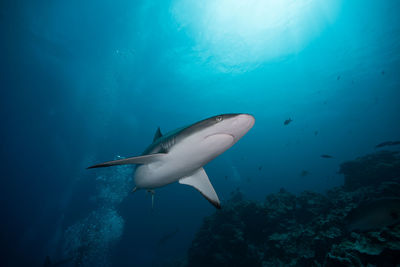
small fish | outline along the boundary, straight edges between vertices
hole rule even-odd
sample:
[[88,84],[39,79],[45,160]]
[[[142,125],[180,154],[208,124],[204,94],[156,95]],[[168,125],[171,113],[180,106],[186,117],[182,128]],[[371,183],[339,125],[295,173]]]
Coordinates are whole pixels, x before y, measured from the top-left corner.
[[314,135],[317,136],[319,132],[318,131],[314,131]]
[[385,71],[383,69],[381,72],[382,75],[385,75]]
[[333,158],[333,156],[327,154],[323,154],[319,157],[324,158]]
[[293,120],[290,118],[284,121],[284,125],[286,125],[290,124]]
[[72,266],[68,263],[71,263],[73,259],[72,257],[57,261],[58,262],[52,262],[49,256],[46,256],[45,261],[43,265],[45,267],[62,266],[62,265],[67,266]]
[[262,170],[263,166],[259,166],[258,169],[260,172]]
[[391,146],[400,145],[400,141],[385,141],[387,142],[383,142],[375,146],[375,148],[378,148],[387,146]]
[[339,76],[341,75],[337,76],[337,80],[340,80],[341,76]]
[[367,231],[376,229],[380,229],[386,226],[390,226],[395,224],[400,223],[400,198],[394,197],[388,197],[386,198],[382,198],[362,203],[356,208],[351,211],[350,212],[345,219],[347,224],[346,228],[350,231],[358,230],[359,231]]
[[302,170],[300,174],[301,177],[304,177],[310,174],[309,173],[307,170]]
[[167,233],[160,238],[157,243],[157,246],[161,246],[163,245],[169,240],[177,234],[180,230],[178,227],[176,229],[168,233]]

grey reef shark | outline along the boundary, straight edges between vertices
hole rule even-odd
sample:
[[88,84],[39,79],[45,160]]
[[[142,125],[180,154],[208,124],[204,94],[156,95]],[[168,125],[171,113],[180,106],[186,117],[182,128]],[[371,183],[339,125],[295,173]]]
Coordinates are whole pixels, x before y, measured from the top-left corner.
[[206,119],[186,127],[180,128],[163,135],[158,127],[156,132],[152,144],[145,150],[141,156],[127,158],[101,163],[88,168],[92,168],[107,167],[116,165],[135,164],[137,165],[133,176],[136,187],[132,190],[134,192],[139,189],[146,189],[152,193],[154,202],[154,189],[179,181],[179,183],[191,186],[198,190],[209,202],[219,209],[221,208],[220,201],[203,167],[205,165],[231,147],[249,131],[253,126],[255,122],[255,118],[251,115],[247,114],[223,114]]

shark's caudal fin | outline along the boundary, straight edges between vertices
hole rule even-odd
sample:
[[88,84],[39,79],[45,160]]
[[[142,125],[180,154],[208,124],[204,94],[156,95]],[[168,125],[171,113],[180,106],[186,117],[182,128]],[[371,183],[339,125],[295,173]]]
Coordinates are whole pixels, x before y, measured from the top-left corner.
[[155,154],[151,154],[140,156],[123,159],[105,162],[88,167],[88,169],[92,168],[107,167],[117,165],[136,164],[147,164],[161,159],[166,154],[162,153],[157,153]]
[[199,191],[206,199],[218,209],[220,209],[221,208],[219,199],[204,169],[200,167],[193,175],[182,178],[179,181],[179,183],[189,185],[193,187]]

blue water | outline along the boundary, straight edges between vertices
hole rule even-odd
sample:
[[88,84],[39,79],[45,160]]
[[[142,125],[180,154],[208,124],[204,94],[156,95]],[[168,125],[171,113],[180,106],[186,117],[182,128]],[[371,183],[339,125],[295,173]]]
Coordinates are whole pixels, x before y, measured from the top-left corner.
[[[48,255],[54,261],[68,258],[66,254],[85,244],[86,261],[95,266],[149,266],[183,258],[204,217],[216,211],[194,188],[175,184],[156,190],[155,207],[151,210],[151,198],[143,191],[128,195],[133,186],[131,166],[86,171],[87,166],[121,156],[139,155],[149,145],[158,126],[165,132],[222,113],[242,112],[254,114],[256,121],[254,128],[232,148],[204,167],[223,203],[234,189],[240,188],[249,199],[262,200],[266,194],[278,191],[282,187],[294,193],[309,190],[321,192],[343,183],[343,176],[337,174],[339,163],[374,151],[374,146],[383,141],[400,139],[400,23],[398,16],[400,2],[371,0],[335,1],[252,1],[185,1],[181,0],[161,1],[20,1],[0,2],[1,57],[0,86],[1,211],[2,221],[0,233],[2,266],[41,266]],[[158,243],[167,233],[173,233],[163,245]],[[320,158],[321,154],[333,155],[331,159]],[[294,120],[286,126],[283,122],[289,118]],[[300,175],[303,170],[310,172],[305,176]]]

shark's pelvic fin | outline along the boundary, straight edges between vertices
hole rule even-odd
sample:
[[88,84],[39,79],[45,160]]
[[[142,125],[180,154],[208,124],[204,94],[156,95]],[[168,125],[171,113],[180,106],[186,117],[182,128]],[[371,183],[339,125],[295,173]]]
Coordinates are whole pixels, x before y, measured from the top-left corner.
[[153,141],[154,142],[161,137],[162,137],[162,134],[159,126],[156,131],[154,136]]
[[151,194],[152,202],[152,210],[154,207],[154,199],[155,191],[153,189],[150,189],[146,191],[149,192]]
[[136,164],[146,164],[154,162],[160,160],[166,154],[162,153],[158,153],[154,154],[151,154],[140,156],[122,159],[118,160],[110,161],[102,163],[88,167],[88,169],[92,168],[107,167],[117,165]]
[[220,209],[221,208],[219,199],[204,169],[200,167],[195,173],[190,176],[185,177],[180,179],[178,183],[189,185],[193,187],[199,191],[206,199],[218,209]]

